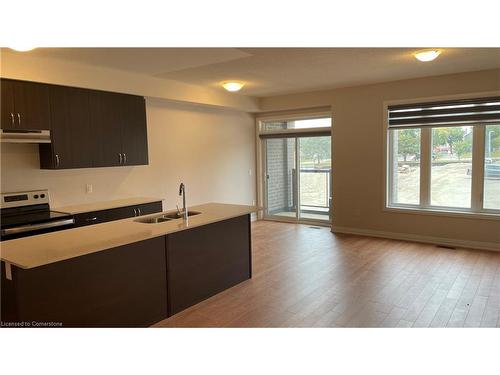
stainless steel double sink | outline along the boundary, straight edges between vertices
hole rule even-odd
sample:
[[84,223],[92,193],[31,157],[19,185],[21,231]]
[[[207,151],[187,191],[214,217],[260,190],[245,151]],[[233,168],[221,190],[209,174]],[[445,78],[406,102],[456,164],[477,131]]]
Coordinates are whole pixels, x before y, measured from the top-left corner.
[[[181,213],[177,212],[172,212],[174,213],[166,213],[150,217],[134,220],[137,222],[146,223],[150,223],[152,224],[165,222],[180,219],[182,219],[183,215]],[[194,216],[199,214],[202,212],[192,211],[188,211],[188,216]]]

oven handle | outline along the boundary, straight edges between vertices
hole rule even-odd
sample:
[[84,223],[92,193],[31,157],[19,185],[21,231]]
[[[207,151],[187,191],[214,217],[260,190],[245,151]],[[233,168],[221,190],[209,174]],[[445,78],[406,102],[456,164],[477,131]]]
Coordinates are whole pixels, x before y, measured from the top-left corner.
[[37,230],[50,228],[68,225],[74,224],[75,221],[73,217],[69,219],[66,219],[44,223],[34,224],[5,229],[2,229],[1,232],[2,236],[6,235],[15,234],[33,231]]

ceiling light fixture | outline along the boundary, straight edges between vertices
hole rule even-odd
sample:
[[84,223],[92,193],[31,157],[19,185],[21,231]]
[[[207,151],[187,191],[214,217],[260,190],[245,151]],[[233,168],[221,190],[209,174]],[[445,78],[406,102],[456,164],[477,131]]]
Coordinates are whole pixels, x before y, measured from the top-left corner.
[[231,92],[235,92],[240,90],[244,85],[244,83],[242,82],[237,82],[233,81],[235,82],[224,82],[222,85],[224,89]]
[[36,48],[36,47],[28,45],[23,45],[21,44],[15,47],[8,47],[11,49],[20,52],[25,52],[30,51]]
[[425,50],[427,51],[422,51],[415,53],[415,58],[423,62],[433,61],[435,59],[440,55],[441,51],[437,50]]

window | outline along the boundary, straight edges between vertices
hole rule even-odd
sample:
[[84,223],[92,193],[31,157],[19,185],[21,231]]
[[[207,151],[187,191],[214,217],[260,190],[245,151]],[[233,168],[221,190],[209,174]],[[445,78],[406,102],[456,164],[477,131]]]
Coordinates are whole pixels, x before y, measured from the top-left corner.
[[421,134],[420,129],[404,129],[400,130],[391,130],[391,142],[393,146],[392,174],[392,202],[399,204],[407,204],[418,205],[420,196],[420,152]]
[[456,207],[471,208],[471,202],[472,151],[472,141],[473,135],[472,126],[461,126],[457,127],[448,127],[432,128],[432,156],[431,179],[431,205],[443,207]]
[[308,118],[302,118],[289,120],[267,121],[263,122],[262,127],[263,132],[273,131],[277,131],[291,129],[305,129],[326,128],[331,127],[331,118],[329,115],[328,117]]
[[484,213],[500,215],[500,97],[388,106],[387,206],[396,208]]
[[500,125],[488,125],[485,130],[485,153],[484,176],[484,208],[489,209],[500,210]]

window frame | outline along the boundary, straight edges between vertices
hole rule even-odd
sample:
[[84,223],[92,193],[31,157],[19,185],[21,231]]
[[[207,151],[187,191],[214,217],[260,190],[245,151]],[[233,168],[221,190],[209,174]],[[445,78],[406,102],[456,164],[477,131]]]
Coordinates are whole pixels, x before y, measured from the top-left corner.
[[[257,132],[258,136],[298,136],[311,133],[325,133],[332,130],[333,122],[333,117],[331,111],[323,111],[319,112],[315,112],[310,114],[301,114],[278,116],[280,115],[257,117]],[[267,130],[265,128],[265,123],[276,121],[284,121],[282,122],[314,119],[321,119],[324,118],[330,118],[330,126],[321,127],[299,128],[291,128]]]
[[[500,220],[500,210],[484,208],[483,200],[484,194],[485,133],[486,126],[491,124],[463,124],[463,126],[472,126],[473,132],[471,195],[471,208],[463,208],[439,206],[432,206],[430,200],[431,193],[432,143],[432,128],[439,128],[439,125],[428,127],[414,127],[421,129],[420,150],[420,185],[419,204],[404,204],[392,202],[393,172],[392,166],[393,162],[391,131],[389,127],[388,114],[388,106],[399,104],[407,104],[454,99],[465,99],[478,97],[497,96],[500,92],[477,93],[465,96],[455,96],[423,98],[408,100],[386,101],[383,104],[383,148],[384,152],[383,177],[383,210],[402,213],[485,219],[492,220]],[[454,126],[462,126],[460,123]]]

